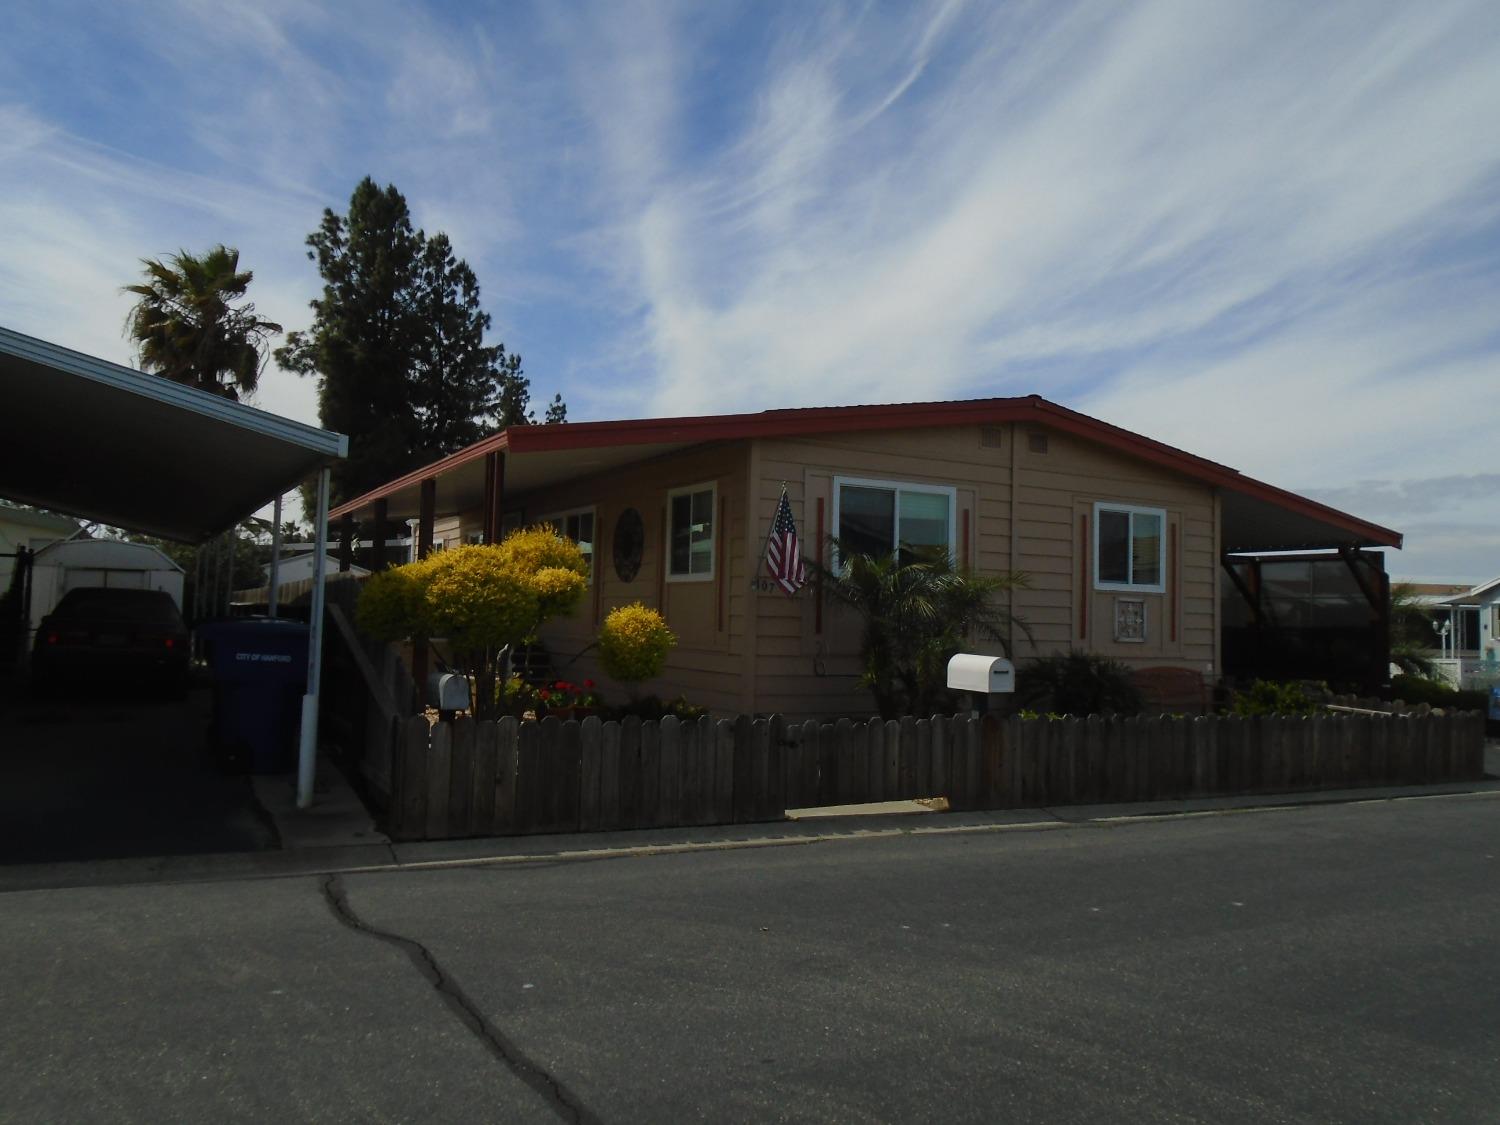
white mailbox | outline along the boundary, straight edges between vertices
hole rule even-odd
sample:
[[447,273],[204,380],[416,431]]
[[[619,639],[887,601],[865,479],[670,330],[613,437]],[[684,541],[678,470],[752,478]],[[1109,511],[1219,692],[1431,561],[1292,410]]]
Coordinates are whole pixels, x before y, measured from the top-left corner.
[[947,685],[949,689],[968,692],[980,696],[1013,693],[1015,689],[1015,676],[1013,664],[1007,659],[977,654],[962,653],[952,656],[947,667]]
[[443,711],[466,710],[470,709],[470,691],[468,679],[461,675],[449,673],[431,673],[428,678],[427,702],[431,706]]

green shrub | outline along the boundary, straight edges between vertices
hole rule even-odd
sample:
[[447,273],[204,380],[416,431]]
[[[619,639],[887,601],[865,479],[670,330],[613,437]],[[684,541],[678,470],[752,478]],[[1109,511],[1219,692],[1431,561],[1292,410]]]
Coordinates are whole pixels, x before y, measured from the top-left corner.
[[659,720],[667,716],[672,716],[684,721],[697,720],[707,713],[707,708],[689,703],[683,696],[666,702],[654,694],[629,701],[621,707],[611,709],[606,717],[618,720],[628,717],[635,717],[645,721]]
[[1489,698],[1487,692],[1471,690],[1457,690],[1442,682],[1414,675],[1399,674],[1392,677],[1392,697],[1413,705],[1424,703],[1436,708],[1487,711]]
[[1066,654],[1041,658],[1027,663],[1018,670],[1015,701],[1022,710],[1063,715],[1115,714],[1128,716],[1139,714],[1144,706],[1144,699],[1129,669],[1121,663],[1091,653],[1075,650]]
[[1278,715],[1303,716],[1316,714],[1323,710],[1322,704],[1312,697],[1301,683],[1293,682],[1281,682],[1257,679],[1244,691],[1234,692],[1229,713],[1243,717]]

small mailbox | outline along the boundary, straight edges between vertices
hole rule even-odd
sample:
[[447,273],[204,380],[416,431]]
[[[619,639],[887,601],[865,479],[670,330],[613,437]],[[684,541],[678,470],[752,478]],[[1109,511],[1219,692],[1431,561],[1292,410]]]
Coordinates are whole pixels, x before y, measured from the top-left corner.
[[461,675],[449,673],[431,673],[428,678],[427,703],[441,711],[467,710],[470,706],[470,693],[468,679]]
[[959,653],[949,660],[947,674],[947,686],[952,690],[964,691],[980,695],[1011,693],[1015,691],[1015,677],[1013,665],[1008,659],[975,654]]
[[949,689],[968,693],[973,709],[983,712],[1000,703],[998,696],[1014,693],[1015,687],[1014,667],[1008,659],[977,654],[959,653],[950,658],[947,669],[947,685]]

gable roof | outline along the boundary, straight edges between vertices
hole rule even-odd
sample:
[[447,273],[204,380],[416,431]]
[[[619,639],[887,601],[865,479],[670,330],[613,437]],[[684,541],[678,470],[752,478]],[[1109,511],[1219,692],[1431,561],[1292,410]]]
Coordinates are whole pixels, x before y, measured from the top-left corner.
[[[1032,395],[1023,397],[861,406],[779,409],[747,414],[513,426],[334,508],[330,517],[363,513],[378,499],[388,500],[391,515],[416,514],[415,493],[424,479],[439,479],[440,504],[443,479],[482,464],[487,453],[504,452],[534,462],[534,479],[513,482],[526,489],[579,475],[580,458],[565,455],[587,450],[616,453],[586,467],[592,473],[659,454],[713,442],[825,434],[1009,423],[1032,424],[1068,433],[1223,490],[1226,526],[1244,529],[1222,544],[1225,551],[1283,550],[1341,545],[1401,547],[1402,534],[1245,475],[1231,468]],[[507,465],[507,485],[512,483],[511,465]]]

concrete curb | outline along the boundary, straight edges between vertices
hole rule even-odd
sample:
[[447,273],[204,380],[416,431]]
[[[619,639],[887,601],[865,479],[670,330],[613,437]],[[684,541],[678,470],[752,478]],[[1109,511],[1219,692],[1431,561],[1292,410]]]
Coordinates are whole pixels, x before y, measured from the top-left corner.
[[1500,779],[1458,785],[1373,788],[1174,801],[958,813],[904,812],[859,814],[842,809],[836,814],[757,824],[541,836],[507,837],[404,843],[375,842],[259,852],[174,856],[0,867],[0,894],[59,888],[203,882],[593,860],[671,854],[680,852],[788,846],[917,835],[946,835],[975,832],[1048,831],[1085,827],[1117,827],[1169,819],[1296,810],[1301,807],[1427,799],[1500,799]]

